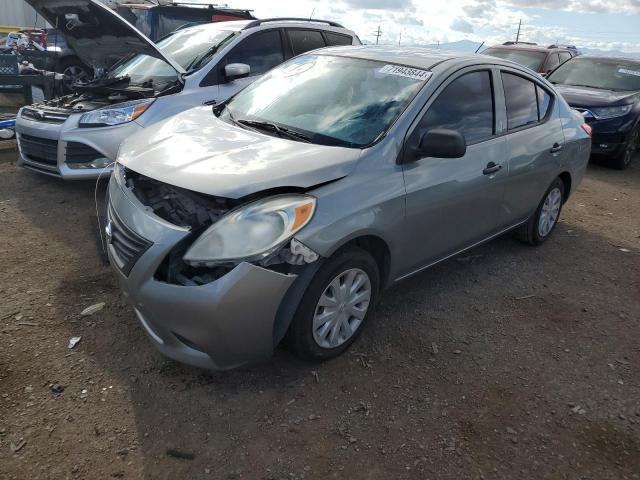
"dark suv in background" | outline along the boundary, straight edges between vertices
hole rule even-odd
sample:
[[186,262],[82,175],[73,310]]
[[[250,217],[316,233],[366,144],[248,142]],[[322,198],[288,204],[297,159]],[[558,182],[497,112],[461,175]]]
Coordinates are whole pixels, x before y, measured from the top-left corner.
[[573,108],[581,112],[586,122],[592,129],[592,154],[606,158],[608,165],[621,170],[627,167],[640,147],[640,59],[580,56],[562,65],[547,77],[569,104]]
[[548,74],[560,65],[574,57],[580,54],[575,46],[565,46],[551,45],[547,47],[540,46],[536,43],[522,42],[506,42],[501,45],[490,47],[482,52],[484,54],[516,62],[544,76]]

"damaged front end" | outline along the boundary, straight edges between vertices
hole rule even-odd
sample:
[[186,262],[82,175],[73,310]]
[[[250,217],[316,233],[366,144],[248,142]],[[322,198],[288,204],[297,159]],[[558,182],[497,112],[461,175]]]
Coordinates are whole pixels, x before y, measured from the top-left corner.
[[[190,233],[169,252],[155,273],[156,280],[176,285],[189,286],[205,285],[215,281],[227,274],[243,261],[283,274],[300,274],[308,264],[318,261],[319,255],[289,234],[302,228],[313,214],[308,197],[298,192],[287,194],[282,191],[257,193],[240,199],[232,199],[203,194],[178,187],[150,178],[118,165],[116,172],[117,180],[134,194],[137,200],[154,214],[170,224],[188,229]],[[269,210],[264,213],[255,211],[269,202],[276,203],[267,208],[281,209],[273,213]],[[221,228],[226,232],[214,231],[214,226],[224,224]],[[293,219],[286,219],[286,209],[290,210]],[[227,232],[234,229],[236,224],[241,224],[238,231]],[[300,201],[291,203],[291,196]],[[240,254],[242,248],[246,248],[246,254]],[[281,227],[283,232],[272,230]],[[267,217],[266,221],[258,215]],[[254,242],[260,246],[253,247]],[[246,247],[239,246],[244,242]]]

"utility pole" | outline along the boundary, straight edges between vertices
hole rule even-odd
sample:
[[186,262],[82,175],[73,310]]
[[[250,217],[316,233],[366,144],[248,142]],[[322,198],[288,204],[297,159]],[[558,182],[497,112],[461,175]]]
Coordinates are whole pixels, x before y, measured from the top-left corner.
[[402,34],[402,30],[399,35],[398,46],[402,45],[401,44]]
[[516,39],[516,43],[518,43],[520,35],[521,26],[522,22],[522,21],[520,18],[517,34]]
[[376,38],[376,45],[378,45],[379,39],[382,33],[380,29],[380,26],[378,26],[378,28],[376,32],[374,34]]

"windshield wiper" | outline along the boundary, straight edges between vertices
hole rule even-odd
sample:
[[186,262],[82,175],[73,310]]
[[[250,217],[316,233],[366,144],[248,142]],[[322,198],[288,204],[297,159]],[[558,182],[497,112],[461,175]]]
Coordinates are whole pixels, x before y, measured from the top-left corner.
[[244,119],[240,119],[235,122],[259,130],[265,130],[274,132],[281,137],[287,137],[291,139],[307,143],[311,143],[311,137],[295,130],[270,122]]
[[218,49],[218,45],[215,45],[207,50],[204,54],[195,57],[185,68],[186,72],[185,75],[193,72],[197,70],[205,59],[209,58],[216,53]]

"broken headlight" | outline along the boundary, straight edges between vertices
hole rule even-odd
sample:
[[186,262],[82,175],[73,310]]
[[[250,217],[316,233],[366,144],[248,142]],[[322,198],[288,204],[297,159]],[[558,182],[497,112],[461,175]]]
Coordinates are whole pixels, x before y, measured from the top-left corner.
[[229,213],[210,227],[197,239],[184,256],[184,262],[196,266],[209,266],[260,260],[267,257],[288,241],[310,221],[315,211],[316,199],[307,195],[291,194],[271,197],[248,204]]
[[148,109],[154,101],[154,99],[146,99],[142,100],[138,100],[122,103],[114,106],[99,109],[86,113],[80,118],[79,125],[82,128],[99,127],[112,126],[130,122],[136,119]]

